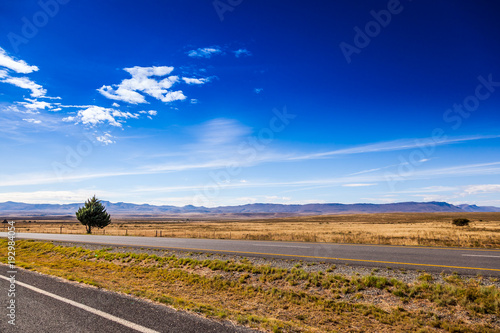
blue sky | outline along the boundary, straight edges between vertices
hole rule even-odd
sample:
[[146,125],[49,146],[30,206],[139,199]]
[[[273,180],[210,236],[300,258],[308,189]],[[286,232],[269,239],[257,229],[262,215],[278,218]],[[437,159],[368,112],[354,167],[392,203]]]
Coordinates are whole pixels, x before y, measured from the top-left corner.
[[500,206],[500,113],[500,56],[498,5],[487,1],[365,1],[360,4],[348,1],[226,1],[111,1],[45,0],[0,2],[0,143],[0,200],[36,203],[81,202],[95,193],[102,200],[172,205],[220,206],[261,202],[286,203],[439,201]]

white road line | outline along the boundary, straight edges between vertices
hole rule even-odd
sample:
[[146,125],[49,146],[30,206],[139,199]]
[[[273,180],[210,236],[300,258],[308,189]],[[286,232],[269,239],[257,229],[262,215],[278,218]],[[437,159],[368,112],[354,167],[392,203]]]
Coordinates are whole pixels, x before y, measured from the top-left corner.
[[486,255],[474,255],[466,254],[462,254],[462,256],[478,257],[485,257],[496,258],[500,258],[500,256]]
[[273,245],[257,244],[253,244],[251,245],[262,247],[274,247],[291,248],[309,248],[311,247],[299,246],[293,246],[277,245]]
[[[132,329],[145,333],[159,333],[159,332],[145,327],[123,319],[117,317],[99,310],[90,307],[71,300],[51,293],[43,290],[24,283],[22,282],[16,281],[16,285],[18,285],[32,290],[41,294],[45,295],[74,306],[87,311],[94,314],[115,322]],[[1,278],[5,280],[10,281],[10,279],[4,276],[0,275],[0,279]]]

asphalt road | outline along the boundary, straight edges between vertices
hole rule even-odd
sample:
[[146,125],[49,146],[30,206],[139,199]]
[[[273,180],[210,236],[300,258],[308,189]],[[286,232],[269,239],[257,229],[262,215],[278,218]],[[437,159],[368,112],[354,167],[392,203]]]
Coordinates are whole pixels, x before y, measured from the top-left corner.
[[[135,298],[76,283],[66,282],[60,279],[17,268],[17,273],[8,273],[9,269],[7,265],[0,264],[0,328],[0,332],[46,333],[85,333],[89,332],[110,333],[133,333],[142,332],[146,333],[163,332],[257,332],[246,328],[237,327],[227,322],[222,323],[202,318],[198,316]],[[12,311],[6,308],[12,298],[14,302],[15,326],[8,322],[12,319],[7,316]],[[9,296],[10,282],[4,278],[15,275],[16,283],[13,288],[15,296]]]
[[[308,261],[320,261],[344,264],[380,267],[388,267],[414,269],[420,269],[435,272],[456,272],[464,274],[491,276],[500,276],[500,250],[496,250],[461,248],[444,248],[371,245],[312,243],[256,241],[220,240],[179,238],[116,236],[23,233],[17,234],[17,238],[76,242],[141,247],[234,254],[246,256],[293,259]],[[1,232],[0,237],[6,237],[6,233]]]

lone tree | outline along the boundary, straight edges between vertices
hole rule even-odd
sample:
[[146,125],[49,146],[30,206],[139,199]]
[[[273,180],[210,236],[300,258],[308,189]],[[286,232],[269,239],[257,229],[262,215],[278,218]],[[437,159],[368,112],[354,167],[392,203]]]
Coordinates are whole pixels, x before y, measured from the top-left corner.
[[453,219],[452,224],[458,226],[468,226],[470,222],[470,220],[465,218],[455,218],[457,219]]
[[87,234],[91,234],[92,228],[103,228],[111,223],[110,216],[106,211],[105,207],[102,205],[101,201],[97,199],[94,194],[94,196],[86,201],[84,207],[80,207],[76,213],[76,217],[82,224],[86,226],[86,230]]

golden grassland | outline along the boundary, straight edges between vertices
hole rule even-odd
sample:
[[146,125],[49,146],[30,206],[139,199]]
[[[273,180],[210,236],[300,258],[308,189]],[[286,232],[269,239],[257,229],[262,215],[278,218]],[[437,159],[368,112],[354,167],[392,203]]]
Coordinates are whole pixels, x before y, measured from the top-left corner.
[[[244,258],[236,260],[201,260],[143,253],[118,252],[111,249],[90,250],[79,247],[57,246],[49,242],[16,241],[16,264],[21,267],[110,290],[129,294],[200,314],[210,318],[230,320],[239,324],[275,332],[499,332],[500,290],[494,285],[487,285],[479,278],[466,280],[457,275],[444,276],[444,283],[437,283],[429,273],[420,275],[417,282],[410,284],[398,280],[374,275],[358,276],[345,276],[335,273],[335,265],[324,271],[308,272],[298,265],[290,269],[254,265]],[[7,263],[6,251],[0,251],[0,262]],[[7,240],[1,239],[0,248],[7,249]]]
[[[361,214],[339,215],[235,220],[182,220],[158,221],[153,218],[132,220],[121,217],[113,219],[113,223],[104,229],[94,229],[93,234],[141,236],[256,240],[350,243],[399,245],[450,246],[500,248],[500,213],[389,213],[387,214]],[[16,232],[85,233],[85,228],[76,221],[25,222],[18,220],[16,224]],[[451,224],[453,218],[470,218],[471,224],[467,227],[458,227]]]

